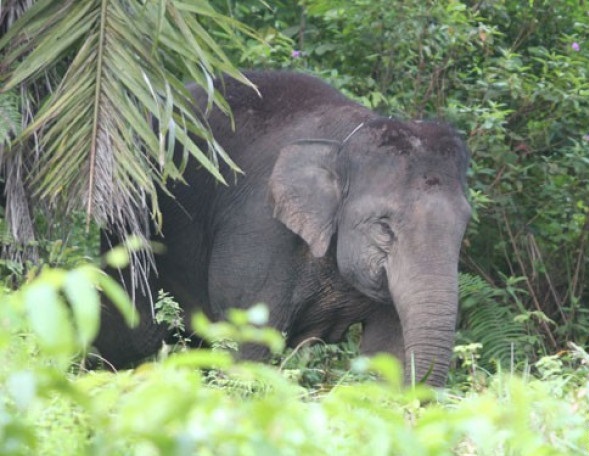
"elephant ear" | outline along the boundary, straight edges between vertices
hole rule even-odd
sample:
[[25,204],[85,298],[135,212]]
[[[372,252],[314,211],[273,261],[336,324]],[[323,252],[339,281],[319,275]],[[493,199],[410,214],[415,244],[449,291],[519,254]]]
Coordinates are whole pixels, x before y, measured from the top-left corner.
[[271,201],[274,206],[274,216],[305,241],[315,257],[321,257],[325,255],[336,228],[336,216],[341,197],[340,183],[335,171],[335,161],[337,153],[336,144],[308,141],[289,145],[281,150],[272,172],[269,183]]

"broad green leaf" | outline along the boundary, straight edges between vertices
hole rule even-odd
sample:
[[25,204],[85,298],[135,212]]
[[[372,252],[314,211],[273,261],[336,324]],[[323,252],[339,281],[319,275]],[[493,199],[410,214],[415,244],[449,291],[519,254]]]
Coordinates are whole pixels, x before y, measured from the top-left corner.
[[97,335],[100,321],[100,297],[91,275],[95,275],[99,272],[90,271],[89,268],[79,268],[67,273],[64,283],[64,291],[67,297],[72,310],[74,320],[80,342],[83,347],[88,347]]
[[269,310],[267,305],[261,304],[256,304],[247,310],[247,315],[249,323],[256,325],[263,325],[268,323],[269,315]]
[[105,262],[108,266],[116,269],[120,269],[126,267],[129,263],[129,253],[127,249],[123,246],[116,246],[108,251],[105,255]]
[[114,279],[106,274],[100,274],[98,280],[100,288],[105,295],[122,314],[128,327],[135,327],[139,321],[139,316],[131,300],[123,287]]
[[22,412],[26,411],[33,402],[36,397],[38,387],[36,378],[33,372],[29,371],[18,371],[18,372],[11,373],[6,382],[8,392],[14,401],[18,409]]
[[74,350],[74,333],[67,306],[59,296],[57,287],[48,280],[38,280],[25,288],[24,295],[24,301],[29,321],[34,332],[38,336],[40,345],[50,354],[70,356]]

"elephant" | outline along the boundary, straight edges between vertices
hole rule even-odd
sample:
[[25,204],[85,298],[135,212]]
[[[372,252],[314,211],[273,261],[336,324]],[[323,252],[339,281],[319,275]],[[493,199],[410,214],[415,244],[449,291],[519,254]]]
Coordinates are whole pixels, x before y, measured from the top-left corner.
[[[213,135],[243,172],[235,174],[227,165],[219,165],[229,185],[223,185],[194,162],[189,162],[184,175],[185,182],[173,182],[159,195],[163,221],[160,234],[167,252],[156,257],[157,273],[150,278],[150,288],[170,291],[187,315],[200,310],[216,322],[224,318],[228,309],[266,303],[269,310],[268,325],[283,333],[290,348],[313,337],[331,343],[341,341],[351,324],[362,323],[360,352],[369,356],[382,352],[396,356],[404,366],[406,382],[411,372],[435,386],[445,385],[454,342],[458,303],[458,267],[460,248],[471,210],[465,194],[469,151],[455,128],[441,121],[405,121],[380,115],[355,102],[315,76],[290,71],[253,71],[244,73],[259,92],[233,79],[219,77],[215,84],[231,108],[234,122],[218,108],[209,109],[207,95],[195,85],[188,86],[194,99],[195,112],[209,124]],[[137,294],[136,304],[142,319],[139,328],[128,329],[112,306],[105,305],[96,347],[115,368],[154,353],[167,336],[167,328],[153,322],[149,301]],[[261,347],[247,344],[240,355],[247,359],[263,360],[268,353]]]

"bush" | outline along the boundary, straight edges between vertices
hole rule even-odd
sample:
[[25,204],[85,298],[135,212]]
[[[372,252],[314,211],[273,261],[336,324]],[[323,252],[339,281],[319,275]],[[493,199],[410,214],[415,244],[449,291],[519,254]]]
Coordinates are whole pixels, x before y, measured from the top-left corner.
[[[349,370],[317,392],[304,389],[291,377],[292,371],[261,364],[235,362],[226,350],[188,350],[172,354],[163,361],[144,364],[132,371],[112,372],[86,372],[70,362],[83,354],[96,327],[95,308],[99,295],[93,284],[100,283],[105,291],[113,284],[99,271],[85,265],[70,272],[49,269],[18,291],[3,295],[0,304],[0,454],[58,454],[62,455],[171,454],[311,454],[409,454],[413,455],[480,454],[580,454],[589,444],[586,429],[589,419],[589,396],[586,388],[589,355],[578,347],[573,347],[571,360],[551,356],[538,365],[543,381],[503,374],[487,378],[488,387],[479,392],[436,391],[420,386],[407,389],[402,386],[400,365],[389,356],[356,359]],[[211,324],[201,316],[194,324],[207,340],[265,340],[279,349],[281,341],[279,334],[249,326],[265,317],[263,308],[233,313],[232,323]],[[119,300],[122,310],[132,310],[129,302]],[[59,296],[68,297],[68,308]],[[354,383],[344,380],[354,375]],[[72,295],[70,285],[79,292]]]

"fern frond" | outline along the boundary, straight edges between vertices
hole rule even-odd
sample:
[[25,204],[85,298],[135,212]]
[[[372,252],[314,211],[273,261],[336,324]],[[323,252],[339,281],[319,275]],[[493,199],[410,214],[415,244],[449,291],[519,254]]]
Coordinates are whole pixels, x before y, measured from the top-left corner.
[[472,274],[461,274],[459,284],[461,308],[460,327],[458,337],[459,343],[468,343],[477,342],[482,344],[480,365],[488,370],[494,370],[495,362],[508,367],[512,361],[512,353],[519,359],[526,354],[530,341],[525,325],[515,319],[516,315],[510,302],[506,291],[491,285],[480,277]]

